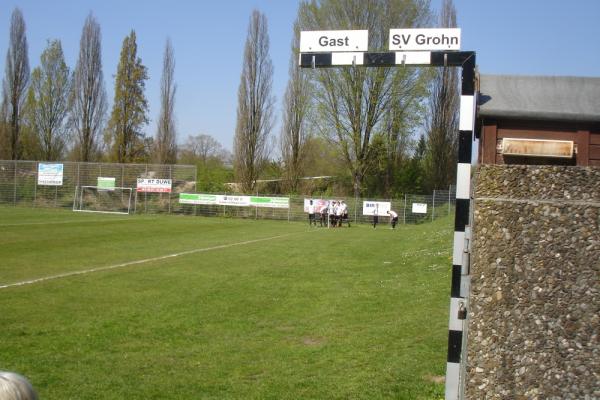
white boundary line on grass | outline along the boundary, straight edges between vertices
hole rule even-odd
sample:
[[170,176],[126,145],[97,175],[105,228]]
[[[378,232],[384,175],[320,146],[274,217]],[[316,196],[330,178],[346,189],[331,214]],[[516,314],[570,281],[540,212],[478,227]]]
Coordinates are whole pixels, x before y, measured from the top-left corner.
[[118,221],[116,222],[125,221],[131,221],[131,218],[114,218],[112,219],[105,219],[99,220],[101,219],[88,220],[84,219],[76,220],[56,221],[44,222],[30,222],[16,223],[0,224],[0,227],[14,227],[34,225],[49,225],[60,224],[81,223],[104,222],[109,222]]
[[277,239],[297,234],[296,232],[287,234],[264,238],[220,245],[204,248],[195,249],[156,257],[138,260],[102,267],[93,268],[79,271],[75,271],[24,281],[2,285],[0,285],[0,290],[8,288],[28,285],[51,280],[86,274],[120,268],[146,263],[168,259],[191,254],[209,251],[250,244],[270,240]]

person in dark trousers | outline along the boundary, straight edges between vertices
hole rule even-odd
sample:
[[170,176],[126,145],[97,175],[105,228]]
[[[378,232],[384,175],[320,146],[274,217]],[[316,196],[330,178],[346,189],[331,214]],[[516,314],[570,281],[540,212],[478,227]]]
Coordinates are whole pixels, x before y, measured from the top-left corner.
[[386,213],[390,216],[390,220],[391,228],[394,229],[398,221],[398,215],[395,211],[391,210],[390,210]]
[[324,207],[323,205],[320,211],[320,226],[322,227],[327,226],[328,208],[328,207],[326,204]]
[[376,204],[374,209],[373,212],[373,227],[376,228],[376,226],[378,223],[378,204]]
[[315,206],[313,205],[313,201],[312,199],[309,201],[308,212],[309,226],[313,225],[316,226],[315,211]]

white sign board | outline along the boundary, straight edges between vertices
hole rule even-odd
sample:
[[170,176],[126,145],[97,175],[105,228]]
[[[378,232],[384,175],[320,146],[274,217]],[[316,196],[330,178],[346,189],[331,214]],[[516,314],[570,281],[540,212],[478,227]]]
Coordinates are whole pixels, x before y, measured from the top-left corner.
[[461,42],[461,32],[460,28],[449,28],[445,29],[390,29],[389,40],[389,51],[413,51],[452,50],[460,50]]
[[136,191],[139,192],[162,193],[170,193],[172,185],[172,179],[154,179],[138,178]]
[[362,210],[363,215],[369,215],[388,216],[387,211],[391,211],[391,203],[389,202],[365,201],[363,201],[363,212]]
[[63,182],[63,164],[53,164],[39,163],[38,168],[38,177],[37,184],[45,186],[62,186]]
[[301,31],[300,36],[300,52],[347,52],[368,51],[368,30],[336,30],[334,31]]
[[412,203],[412,213],[421,214],[427,214],[427,204],[425,203]]
[[223,195],[217,195],[217,205],[236,206],[250,206],[250,196]]

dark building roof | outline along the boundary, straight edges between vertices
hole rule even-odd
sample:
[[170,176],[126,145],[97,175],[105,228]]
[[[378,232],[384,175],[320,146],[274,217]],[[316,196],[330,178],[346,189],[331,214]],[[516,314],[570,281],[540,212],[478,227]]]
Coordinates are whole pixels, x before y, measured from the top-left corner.
[[526,76],[480,75],[479,115],[483,117],[565,121],[590,122],[600,122],[600,78],[580,77]]

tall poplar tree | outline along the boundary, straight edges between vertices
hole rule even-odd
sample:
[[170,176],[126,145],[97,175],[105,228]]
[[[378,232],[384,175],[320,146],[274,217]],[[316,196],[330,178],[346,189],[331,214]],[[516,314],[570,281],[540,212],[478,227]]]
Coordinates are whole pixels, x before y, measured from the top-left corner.
[[3,80],[2,91],[2,109],[8,126],[3,130],[8,131],[8,143],[10,147],[10,157],[14,160],[19,159],[21,155],[20,143],[20,133],[21,127],[22,111],[26,95],[27,86],[29,81],[30,73],[28,55],[28,47],[26,35],[26,26],[21,10],[15,7],[11,17],[9,46],[6,57],[5,76]]
[[[427,182],[428,190],[447,188],[454,180],[455,176],[458,140],[459,105],[460,101],[458,69],[451,67],[439,67],[436,71],[430,87],[430,97],[427,124],[427,148],[424,162]],[[456,11],[452,0],[443,0],[440,16],[440,25],[444,28],[456,28]]]
[[269,41],[266,16],[255,9],[251,17],[245,47],[243,65],[238,95],[237,122],[234,143],[234,167],[236,178],[245,192],[254,190],[255,183],[261,172],[267,159],[268,139],[273,122],[273,112],[274,98],[272,94],[273,67],[269,53]]
[[120,59],[115,80],[115,96],[107,133],[107,142],[111,145],[110,158],[114,161],[121,163],[132,162],[145,157],[146,150],[144,140],[144,134],[142,129],[148,122],[147,112],[148,108],[147,100],[144,93],[145,87],[145,82],[148,78],[147,69],[137,54],[136,32],[132,30],[130,34],[124,39],[120,55]]
[[76,135],[74,151],[78,160],[86,162],[94,160],[97,156],[99,147],[100,133],[104,126],[107,108],[106,92],[104,84],[101,55],[101,35],[100,26],[91,12],[86,19],[82,30],[78,60],[73,74],[70,111],[70,123]]
[[298,63],[300,30],[297,20],[294,25],[294,36],[292,41],[288,83],[285,94],[283,109],[284,115],[280,143],[285,176],[289,192],[296,192],[301,178],[304,172],[309,140],[310,136],[307,121],[311,103],[311,86],[307,72],[299,68]]
[[30,127],[36,136],[39,144],[39,153],[43,160],[53,161],[61,159],[66,142],[67,127],[65,122],[67,116],[70,85],[69,69],[65,62],[61,42],[58,40],[48,41],[48,45],[40,57],[41,64],[32,71],[30,85],[27,98],[26,111],[27,118]]
[[175,164],[177,156],[175,116],[174,113],[175,97],[177,85],[174,80],[175,61],[173,48],[170,40],[167,40],[163,60],[163,68],[161,80],[161,107],[159,119],[157,125],[157,131],[155,143],[155,158],[158,163],[165,164]]

